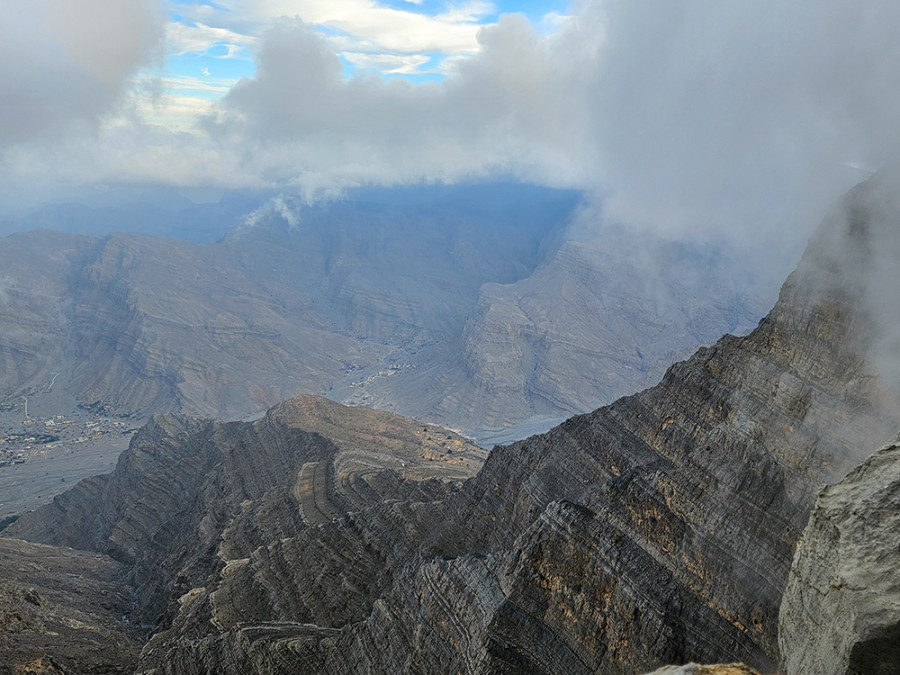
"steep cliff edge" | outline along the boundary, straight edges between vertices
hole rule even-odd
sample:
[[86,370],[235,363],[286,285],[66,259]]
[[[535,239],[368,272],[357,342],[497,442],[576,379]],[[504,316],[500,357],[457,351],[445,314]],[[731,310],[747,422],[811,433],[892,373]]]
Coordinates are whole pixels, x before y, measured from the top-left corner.
[[879,451],[837,484],[826,487],[820,494],[794,560],[781,609],[779,639],[787,675],[885,675],[900,671],[900,590],[898,586],[898,534],[900,530],[900,445],[895,443]]

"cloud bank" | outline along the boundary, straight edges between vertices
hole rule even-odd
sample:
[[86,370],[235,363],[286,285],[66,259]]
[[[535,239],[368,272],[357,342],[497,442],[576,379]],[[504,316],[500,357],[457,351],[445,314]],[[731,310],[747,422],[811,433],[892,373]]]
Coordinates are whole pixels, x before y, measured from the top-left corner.
[[511,174],[543,180],[566,184],[581,180],[571,172],[582,170],[572,159],[577,135],[557,123],[584,109],[583,86],[570,86],[579,76],[571,63],[554,63],[553,41],[539,40],[523,16],[511,15],[480,34],[479,56],[460,62],[457,75],[440,84],[414,85],[406,81],[369,76],[344,80],[342,64],[324,39],[299,20],[283,20],[264,36],[257,60],[257,76],[240,81],[224,99],[219,114],[205,123],[217,147],[240,148],[245,168],[269,181],[296,185],[312,191],[358,183],[399,183],[423,180],[451,180],[494,173]]
[[[126,180],[194,185],[293,187],[309,196],[335,193],[350,185],[445,181],[499,175],[550,185],[583,188],[598,194],[603,218],[674,235],[730,236],[742,241],[802,241],[837,195],[894,154],[900,139],[900,47],[893,30],[900,22],[900,4],[830,0],[751,3],[743,0],[599,0],[576,3],[565,17],[554,15],[538,28],[517,14],[479,31],[472,57],[456,59],[444,81],[422,84],[367,75],[347,79],[333,42],[298,17],[297,7],[328,9],[334,28],[382,18],[385,9],[366,1],[369,14],[353,12],[359,1],[333,4],[270,2],[265,15],[283,14],[255,44],[256,75],[239,81],[188,133],[148,122],[131,96],[93,135],[74,135],[51,145],[39,141],[49,130],[96,119],[121,95],[125,75],[146,55],[148,49],[125,50],[106,68],[40,23],[37,10],[27,12],[25,29],[1,28],[9,39],[38,36],[41,47],[17,46],[15,52],[32,56],[37,67],[5,78],[0,86],[22,105],[0,119],[0,144],[16,147],[1,159],[4,172],[21,179],[55,176],[72,181]],[[96,29],[106,34],[135,36],[127,44],[152,45],[153,21],[126,21],[124,16]],[[412,50],[431,38],[411,31]],[[137,15],[146,5],[128,0]],[[253,9],[235,0],[228,7]]]
[[80,0],[76,3],[63,0],[14,0],[4,13],[4,19],[0,24],[0,94],[0,153],[11,146],[62,134],[75,128],[92,127],[120,98],[136,68],[149,62],[157,55],[162,33],[162,16],[158,6],[147,0]]

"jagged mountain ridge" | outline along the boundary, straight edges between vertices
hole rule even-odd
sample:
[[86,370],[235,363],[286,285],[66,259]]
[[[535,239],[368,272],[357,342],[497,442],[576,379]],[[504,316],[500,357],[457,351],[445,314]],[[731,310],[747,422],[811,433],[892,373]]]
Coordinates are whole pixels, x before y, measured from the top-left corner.
[[21,518],[3,531],[6,536],[24,535],[43,543],[105,553],[131,567],[130,581],[135,587],[142,619],[152,625],[171,610],[168,604],[204,580],[211,569],[245,557],[268,543],[302,535],[309,528],[330,522],[362,503],[415,499],[428,501],[458,488],[459,481],[476,473],[487,453],[469,441],[444,429],[407,420],[395,415],[363,408],[350,408],[316,397],[300,397],[274,407],[264,418],[252,423],[223,423],[182,416],[156,416],[135,437],[113,473],[86,479],[45,507]]
[[[195,561],[188,583],[168,588],[169,612],[142,656],[141,672],[172,673],[253,672],[512,672],[634,673],[667,663],[744,661],[766,672],[776,666],[778,609],[795,545],[822,481],[836,480],[894,433],[899,418],[896,394],[878,378],[870,360],[872,313],[861,299],[868,281],[859,264],[885,232],[869,206],[870,185],[852,193],[814,240],[800,266],[783,287],[777,306],[747,338],[726,337],[669,370],[658,386],[562,424],[545,434],[493,451],[481,471],[457,491],[395,500],[363,499],[351,505],[328,496],[332,518],[288,537],[272,537],[257,548],[241,548],[230,563]],[[55,505],[26,516],[10,528],[12,534],[39,539],[53,532],[76,538],[86,529],[76,521],[82,509],[59,497]],[[225,426],[239,439],[245,426]],[[208,508],[188,508],[195,519]],[[91,546],[110,546],[102,537]],[[94,499],[82,491],[82,505]]]

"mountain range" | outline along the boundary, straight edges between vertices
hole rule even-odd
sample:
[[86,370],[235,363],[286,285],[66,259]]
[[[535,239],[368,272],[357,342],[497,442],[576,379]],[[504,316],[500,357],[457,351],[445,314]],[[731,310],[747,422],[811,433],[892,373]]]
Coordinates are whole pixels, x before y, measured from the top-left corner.
[[0,396],[10,403],[22,396],[38,396],[53,383],[83,405],[138,418],[165,411],[233,418],[250,417],[291,396],[309,392],[351,404],[366,404],[453,427],[491,440],[491,429],[520,425],[542,429],[570,414],[586,411],[655,382],[671,361],[726,332],[748,332],[764,312],[767,286],[722,246],[670,242],[647,249],[637,235],[609,228],[580,241],[569,233],[581,199],[577,193],[510,185],[369,192],[369,201],[347,200],[309,207],[283,196],[269,199],[212,244],[124,232],[96,237],[43,231],[16,234],[0,240],[2,283],[0,299]]
[[[110,556],[121,568],[138,604],[131,616],[152,634],[133,662],[110,649],[103,667],[144,673],[431,672],[506,673],[640,673],[669,663],[741,661],[765,673],[784,665],[787,674],[889,672],[896,666],[896,589],[889,583],[867,596],[857,581],[876,578],[895,555],[891,529],[896,502],[896,447],[865,459],[894,436],[900,417],[897,382],[883,365],[890,358],[897,219],[896,182],[888,172],[853,190],[824,222],[768,315],[745,338],[728,335],[667,370],[659,384],[512,445],[495,447],[487,457],[453,432],[315,398],[300,398],[275,407],[260,421],[226,423],[181,416],[157,416],[138,434],[112,474],[87,480],[8,526],[3,535]],[[810,625],[842,630],[826,652]]]

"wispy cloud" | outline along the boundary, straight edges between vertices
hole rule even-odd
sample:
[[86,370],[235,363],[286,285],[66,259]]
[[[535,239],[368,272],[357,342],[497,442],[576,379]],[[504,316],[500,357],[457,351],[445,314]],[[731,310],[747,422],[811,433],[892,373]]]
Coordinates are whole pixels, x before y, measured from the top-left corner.
[[493,15],[497,11],[493,3],[480,0],[471,0],[461,4],[452,5],[444,12],[435,16],[436,20],[449,23],[467,23],[480,22],[486,17]]
[[452,8],[445,14],[434,16],[423,12],[389,7],[370,0],[259,0],[223,0],[214,7],[204,6],[194,8],[193,15],[198,23],[248,35],[257,35],[275,20],[282,18],[298,18],[309,25],[337,29],[358,42],[379,47],[390,52],[406,53],[437,52],[448,54],[461,53],[474,53],[478,47],[477,39],[478,21],[491,12],[492,4],[478,1]]
[[383,54],[360,53],[345,51],[341,55],[359,70],[389,74],[423,74],[421,67],[431,63],[431,58],[426,55],[405,55]]
[[180,55],[188,53],[207,54],[213,46],[222,45],[226,47],[228,57],[232,57],[256,42],[256,37],[243,34],[225,28],[209,26],[202,23],[191,25],[180,22],[170,21],[166,27],[166,37],[168,50],[171,54]]

